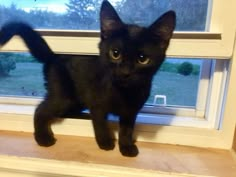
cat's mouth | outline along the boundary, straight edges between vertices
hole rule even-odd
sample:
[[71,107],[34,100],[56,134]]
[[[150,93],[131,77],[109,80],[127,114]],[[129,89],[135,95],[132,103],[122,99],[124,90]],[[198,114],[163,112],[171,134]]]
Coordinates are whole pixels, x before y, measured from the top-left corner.
[[121,87],[131,87],[138,84],[138,80],[131,76],[126,76],[120,77],[121,76],[113,78],[113,82],[117,85]]

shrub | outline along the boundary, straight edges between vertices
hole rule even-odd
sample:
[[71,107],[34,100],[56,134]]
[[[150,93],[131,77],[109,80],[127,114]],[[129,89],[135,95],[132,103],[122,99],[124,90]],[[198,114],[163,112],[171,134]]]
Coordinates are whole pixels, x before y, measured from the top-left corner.
[[177,64],[175,63],[173,63],[166,61],[161,65],[160,70],[161,71],[173,73],[177,73],[178,69],[177,71]]
[[179,65],[178,69],[178,73],[183,75],[186,76],[190,75],[193,71],[193,64],[189,62],[183,62],[183,63]]
[[200,66],[198,65],[193,65],[193,69],[192,74],[195,75],[199,75],[200,73]]
[[10,70],[14,70],[16,68],[16,64],[15,60],[13,56],[13,54],[7,53],[1,53],[0,56],[0,77],[4,77],[8,75],[9,75]]

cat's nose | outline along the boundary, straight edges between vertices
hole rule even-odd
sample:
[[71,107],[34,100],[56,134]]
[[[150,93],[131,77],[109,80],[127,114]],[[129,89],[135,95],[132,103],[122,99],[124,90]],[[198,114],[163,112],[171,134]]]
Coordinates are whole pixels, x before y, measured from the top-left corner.
[[124,68],[122,68],[121,73],[122,77],[124,77],[125,78],[130,76],[131,74],[130,68],[126,67]]

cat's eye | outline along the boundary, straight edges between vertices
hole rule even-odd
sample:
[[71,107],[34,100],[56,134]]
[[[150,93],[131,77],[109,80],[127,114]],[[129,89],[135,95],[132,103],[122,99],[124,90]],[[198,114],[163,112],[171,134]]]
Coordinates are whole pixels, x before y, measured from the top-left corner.
[[137,60],[139,64],[144,65],[145,65],[149,64],[150,60],[150,58],[142,54],[141,53],[138,57],[138,60]]
[[119,49],[111,49],[109,52],[110,57],[114,60],[120,60],[121,58],[121,53]]

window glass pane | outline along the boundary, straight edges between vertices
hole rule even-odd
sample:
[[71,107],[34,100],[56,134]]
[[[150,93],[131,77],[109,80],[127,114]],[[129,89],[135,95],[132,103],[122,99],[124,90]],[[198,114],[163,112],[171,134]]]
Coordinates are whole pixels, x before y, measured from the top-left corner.
[[0,95],[7,96],[5,95],[27,96],[35,96],[40,97],[44,96],[45,92],[44,86],[43,84],[42,67],[40,63],[36,62],[34,58],[29,54],[25,53],[0,53]]
[[[158,104],[162,105],[166,102],[167,105],[171,105],[186,106],[195,107],[196,105],[198,91],[198,87],[200,78],[200,73],[202,64],[202,60],[198,59],[180,59],[168,58],[162,65],[160,69],[155,76],[153,80],[152,89],[151,94],[147,102],[149,104]],[[156,96],[156,101],[155,99]]]
[[[180,59],[168,58],[162,65],[160,69],[157,73],[153,80],[153,84],[151,94],[146,104],[163,104],[165,96],[167,105],[188,106],[195,107],[198,91],[198,86],[200,78],[200,73],[202,65],[202,60],[198,59]],[[26,53],[0,53],[0,95],[9,95],[26,96],[43,97],[45,93],[42,71],[42,65],[35,60],[30,54]],[[158,95],[156,102],[154,103],[155,95]]]
[[[99,30],[99,11],[102,0],[26,0],[17,1],[15,0],[0,0],[0,26],[7,21],[12,20],[26,21],[31,24],[36,28],[53,29],[74,29],[95,30]],[[145,26],[150,24],[160,15],[168,10],[175,10],[177,14],[177,25],[176,30],[191,31],[205,31],[208,5],[208,0],[188,0],[190,1],[182,0],[134,0],[110,0],[124,21],[130,23],[140,24]]]

